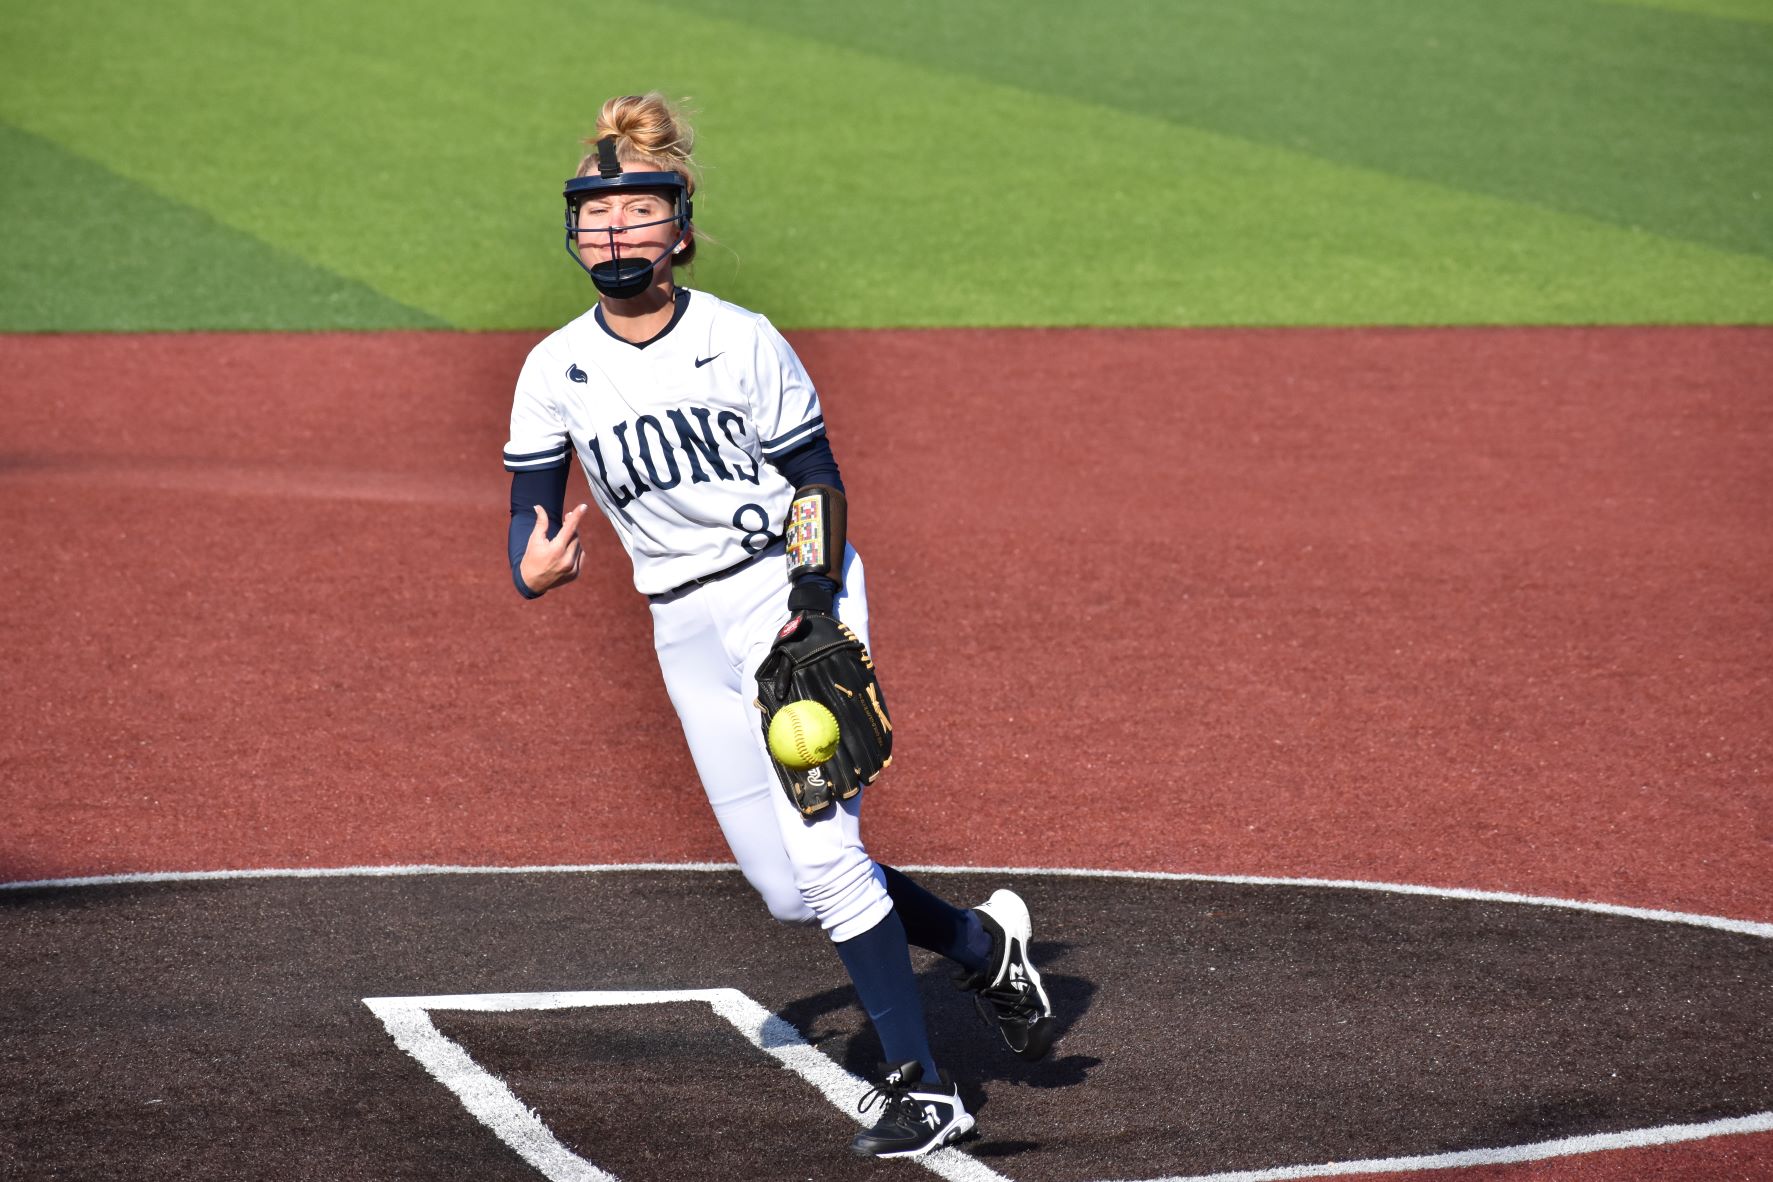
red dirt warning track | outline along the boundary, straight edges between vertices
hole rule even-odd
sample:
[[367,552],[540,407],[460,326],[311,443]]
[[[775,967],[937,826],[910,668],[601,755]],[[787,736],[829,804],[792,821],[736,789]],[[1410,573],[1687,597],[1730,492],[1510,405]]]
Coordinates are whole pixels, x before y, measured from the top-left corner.
[[[894,862],[1085,866],[1417,882],[1773,919],[1769,797],[1773,606],[1773,331],[1763,329],[829,332],[793,335],[822,392],[869,575],[875,646],[900,733],[899,757],[869,809],[872,845]],[[535,335],[0,336],[0,473],[7,582],[0,766],[9,804],[0,879],[251,866],[724,860],[651,660],[647,613],[605,528],[592,529],[586,577],[537,604],[518,600],[503,564],[506,478],[498,463],[512,378]],[[1461,1178],[1751,1177],[1773,1138],[1461,1173]]]

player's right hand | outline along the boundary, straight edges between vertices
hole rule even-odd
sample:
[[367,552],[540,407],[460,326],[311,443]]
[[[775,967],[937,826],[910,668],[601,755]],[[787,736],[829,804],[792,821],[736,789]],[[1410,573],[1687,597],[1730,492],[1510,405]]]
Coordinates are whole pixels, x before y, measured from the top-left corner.
[[526,586],[537,595],[574,579],[579,575],[583,554],[578,535],[578,525],[588,509],[587,504],[581,504],[564,515],[561,527],[551,540],[547,535],[548,515],[541,505],[534,506],[537,518],[519,567],[519,572]]

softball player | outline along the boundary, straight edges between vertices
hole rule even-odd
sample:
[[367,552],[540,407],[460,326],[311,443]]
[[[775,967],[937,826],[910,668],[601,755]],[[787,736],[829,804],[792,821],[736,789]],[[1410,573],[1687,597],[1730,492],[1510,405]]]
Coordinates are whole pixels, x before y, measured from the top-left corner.
[[605,102],[587,155],[567,188],[567,249],[597,287],[596,305],[534,347],[518,377],[504,459],[512,478],[509,558],[516,589],[530,599],[575,579],[583,559],[579,531],[586,504],[563,513],[568,466],[575,454],[596,500],[632,560],[636,590],[649,597],[659,664],[709,801],[742,872],[779,921],[819,924],[835,944],[891,1066],[864,1103],[880,1103],[879,1123],[857,1135],[851,1147],[861,1156],[916,1156],[964,1135],[975,1123],[930,1049],[907,942],[946,956],[1012,1051],[1031,1059],[1045,1055],[1055,1035],[1051,1006],[1028,952],[1031,922],[1021,899],[1004,889],[973,909],[957,909],[867,854],[858,831],[863,792],[805,817],[779,783],[759,723],[755,674],[792,611],[834,614],[866,644],[868,620],[863,561],[840,535],[824,538],[842,564],[792,572],[783,542],[785,518],[798,490],[814,486],[842,498],[842,485],[814,386],[792,349],[765,317],[674,282],[673,269],[694,259],[692,131],[679,113],[657,93]]

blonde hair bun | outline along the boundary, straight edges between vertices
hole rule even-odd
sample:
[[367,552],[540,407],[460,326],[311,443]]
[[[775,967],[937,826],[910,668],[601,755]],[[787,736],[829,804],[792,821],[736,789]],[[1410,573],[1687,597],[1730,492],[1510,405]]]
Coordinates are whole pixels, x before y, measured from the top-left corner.
[[[683,110],[657,90],[643,95],[631,95],[608,99],[601,107],[592,136],[583,142],[590,148],[607,136],[614,137],[617,157],[625,164],[642,165],[657,171],[677,171],[685,177],[688,193],[693,194],[699,178],[693,159],[694,132]],[[581,159],[577,176],[589,175],[598,168],[595,151]]]

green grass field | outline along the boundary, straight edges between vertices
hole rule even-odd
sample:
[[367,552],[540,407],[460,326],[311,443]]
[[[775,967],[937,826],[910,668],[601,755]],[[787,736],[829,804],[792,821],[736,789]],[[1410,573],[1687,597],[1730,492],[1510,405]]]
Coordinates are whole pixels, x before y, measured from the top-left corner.
[[197,0],[89,3],[9,7],[0,63],[0,331],[241,328],[552,327],[586,307],[592,290],[561,249],[558,194],[602,96],[655,87],[694,100],[706,169],[699,224],[715,238],[690,281],[762,310],[785,326],[1626,323],[1773,323],[1773,0],[1120,0],[1083,9],[1049,0],[835,6],[804,0],[674,0],[646,6],[520,0],[505,6],[325,1],[261,9]]

